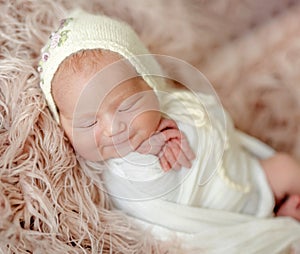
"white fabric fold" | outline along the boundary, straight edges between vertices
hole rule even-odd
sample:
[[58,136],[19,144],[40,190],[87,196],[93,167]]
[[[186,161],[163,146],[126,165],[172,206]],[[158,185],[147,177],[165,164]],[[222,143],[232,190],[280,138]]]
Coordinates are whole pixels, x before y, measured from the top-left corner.
[[[145,163],[149,158],[135,154],[131,154],[122,159],[113,160],[109,163],[110,169],[105,170],[103,176],[116,207],[126,212],[134,221],[151,230],[158,239],[171,239],[176,237],[190,253],[287,253],[292,242],[300,239],[300,223],[290,218],[272,218],[272,212],[274,205],[274,198],[258,159],[266,158],[274,154],[274,150],[256,139],[236,130],[230,118],[226,114],[226,131],[222,130],[213,116],[209,116],[209,120],[203,125],[195,126],[177,121],[179,127],[186,135],[197,156],[191,169],[183,169],[166,173],[159,170],[158,159],[148,167],[140,167],[146,174],[139,174],[139,177],[147,177],[143,181],[135,179],[137,167],[131,168],[130,164]],[[171,116],[180,116],[181,103],[177,108],[173,100],[168,112]],[[221,158],[221,160],[213,162],[213,158]],[[199,110],[199,105],[195,105],[195,110]],[[205,97],[201,98],[204,104]]]

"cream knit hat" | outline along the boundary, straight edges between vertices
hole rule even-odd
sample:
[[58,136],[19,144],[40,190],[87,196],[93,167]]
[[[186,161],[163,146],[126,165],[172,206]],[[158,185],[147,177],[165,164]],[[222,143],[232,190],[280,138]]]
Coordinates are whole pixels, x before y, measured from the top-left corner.
[[42,50],[42,57],[39,63],[38,70],[40,73],[40,85],[50,109],[55,119],[59,124],[59,117],[56,106],[51,93],[51,82],[59,66],[66,58],[72,54],[85,49],[104,49],[118,53],[130,62],[136,70],[154,90],[159,86],[156,79],[151,74],[162,75],[161,68],[154,58],[150,55],[145,58],[136,57],[140,55],[150,54],[131,27],[124,23],[102,15],[93,15],[80,10],[74,10],[68,18],[62,20],[58,30],[52,33],[46,45]]

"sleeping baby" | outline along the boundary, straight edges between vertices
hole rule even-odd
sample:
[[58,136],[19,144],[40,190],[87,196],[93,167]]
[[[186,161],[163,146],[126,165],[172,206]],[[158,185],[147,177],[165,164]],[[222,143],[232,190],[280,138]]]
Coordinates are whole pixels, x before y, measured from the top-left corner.
[[[101,15],[93,15],[77,9],[66,19],[62,20],[60,27],[53,33],[42,51],[42,57],[38,68],[41,79],[40,85],[54,118],[64,130],[76,153],[86,160],[107,167],[103,174],[107,189],[115,201],[117,207],[119,203],[118,198],[137,200],[156,198],[163,199],[173,203],[195,207],[201,207],[264,217],[275,215],[292,217],[300,221],[300,168],[296,160],[287,154],[272,152],[265,158],[260,158],[243,146],[243,138],[253,142],[257,147],[266,146],[256,139],[243,135],[235,128],[229,115],[220,109],[216,98],[212,95],[196,93],[187,89],[175,88],[170,80],[164,79],[162,70],[156,59],[148,51],[131,27],[120,21]],[[222,117],[212,113],[221,110]]]

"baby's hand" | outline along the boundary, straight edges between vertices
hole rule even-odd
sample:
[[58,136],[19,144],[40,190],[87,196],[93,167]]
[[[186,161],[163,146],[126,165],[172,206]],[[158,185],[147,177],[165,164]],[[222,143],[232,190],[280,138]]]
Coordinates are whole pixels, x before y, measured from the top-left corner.
[[145,154],[151,154],[159,156],[161,167],[162,165],[163,170],[167,171],[171,169],[179,169],[182,167],[190,168],[192,164],[191,162],[195,157],[194,153],[191,148],[186,137],[178,128],[176,123],[172,120],[163,118],[159,125],[156,133],[143,143],[140,146],[136,151]]
[[190,168],[192,165],[192,161],[195,157],[194,153],[191,148],[185,135],[178,128],[176,123],[172,120],[163,118],[158,128],[158,130],[164,137],[165,144],[159,154],[160,162],[161,165],[164,170],[167,171],[171,169],[179,169],[182,167]]

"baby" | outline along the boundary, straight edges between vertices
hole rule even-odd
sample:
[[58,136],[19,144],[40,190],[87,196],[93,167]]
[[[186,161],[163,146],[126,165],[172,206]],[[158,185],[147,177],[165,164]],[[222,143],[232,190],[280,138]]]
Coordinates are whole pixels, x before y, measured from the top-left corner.
[[[167,184],[167,194],[164,198],[169,201],[185,205],[203,207],[250,214],[260,217],[271,216],[276,205],[276,214],[280,216],[291,216],[300,221],[300,168],[296,161],[286,154],[276,153],[266,159],[259,159],[241,145],[239,133],[234,127],[230,118],[226,113],[227,131],[223,130],[218,117],[208,117],[205,108],[217,103],[211,96],[200,95],[196,97],[192,92],[170,88],[166,81],[153,75],[162,75],[160,67],[144,46],[135,33],[128,25],[101,15],[97,16],[78,10],[71,14],[69,18],[62,21],[58,30],[51,34],[49,42],[42,50],[43,54],[38,69],[41,76],[41,87],[54,118],[60,124],[77,153],[86,160],[98,162],[107,162],[108,166],[121,174],[133,177],[135,173],[141,174],[139,180],[158,179],[164,171],[170,172],[171,185]],[[116,187],[108,180],[111,175],[105,175],[107,189],[117,195],[122,195],[128,186],[122,183]],[[209,172],[209,180],[204,183],[200,180],[204,172]],[[186,176],[182,182],[177,179]],[[174,191],[170,186],[176,187]]]

